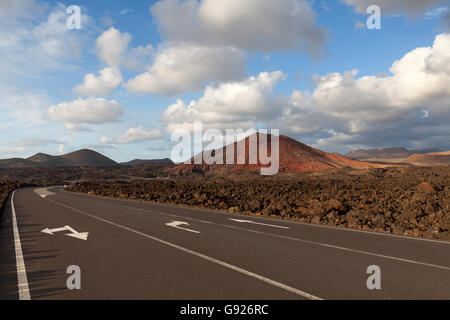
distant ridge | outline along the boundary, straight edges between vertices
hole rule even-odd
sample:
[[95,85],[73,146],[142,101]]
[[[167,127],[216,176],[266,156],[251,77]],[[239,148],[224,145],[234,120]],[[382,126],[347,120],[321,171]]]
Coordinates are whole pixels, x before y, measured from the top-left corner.
[[435,152],[439,152],[442,150],[433,148],[428,149],[414,150],[410,150],[403,148],[378,148],[376,149],[364,149],[352,151],[346,154],[345,156],[355,160],[378,159],[397,159],[406,158],[415,154],[426,154]]
[[41,153],[39,153],[35,155],[26,159],[27,160],[40,164],[44,166],[72,166],[73,164],[72,162],[59,156],[52,156],[47,154]]
[[363,150],[359,150],[348,153],[346,156],[363,161],[388,165],[391,164],[410,165],[421,166],[450,165],[450,151],[442,151],[438,149],[409,150],[401,148],[379,148],[381,149]]
[[87,149],[83,149],[67,154],[58,156],[54,156],[42,153],[39,153],[26,159],[17,158],[0,160],[0,168],[18,168],[41,167],[55,167],[78,166],[88,166],[103,167],[118,166],[118,163],[103,155],[95,151]]
[[424,154],[415,154],[405,159],[405,162],[410,163],[416,165],[430,166],[435,165],[449,165],[450,163],[450,152],[446,151],[448,152],[443,152]]
[[167,158],[163,159],[151,159],[147,160],[143,159],[135,159],[128,162],[119,163],[122,165],[126,165],[135,166],[147,164],[163,164],[174,165],[173,161]]
[[450,155],[450,151],[443,151],[441,152],[434,152],[428,154],[430,155],[434,155],[432,156],[437,155]]

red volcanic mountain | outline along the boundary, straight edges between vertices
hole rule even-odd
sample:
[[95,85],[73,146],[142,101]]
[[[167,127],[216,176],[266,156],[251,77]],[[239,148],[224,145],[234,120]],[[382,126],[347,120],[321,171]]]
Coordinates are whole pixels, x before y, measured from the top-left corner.
[[[318,150],[286,136],[281,135],[279,138],[279,172],[307,172],[320,171],[330,169],[347,167],[359,169],[375,167],[379,167],[379,165],[371,163],[357,161],[334,153],[332,154]],[[258,171],[263,167],[268,167],[261,164],[259,157],[256,164],[249,164],[249,143],[250,139],[248,136],[245,140],[245,164],[237,164],[237,158],[243,155],[238,152],[238,141],[231,145],[225,146],[224,148],[212,151],[213,156],[218,152],[223,152],[224,164],[206,164],[204,160],[202,164],[194,164],[194,158],[191,158],[191,164],[187,163],[181,164],[171,169],[170,173],[191,172],[206,172],[213,173],[225,170],[233,170]],[[226,152],[232,145],[234,148],[234,164],[225,164]],[[271,157],[271,135],[267,135],[268,157]],[[259,151],[259,140],[260,134],[256,134],[258,138],[257,146]]]

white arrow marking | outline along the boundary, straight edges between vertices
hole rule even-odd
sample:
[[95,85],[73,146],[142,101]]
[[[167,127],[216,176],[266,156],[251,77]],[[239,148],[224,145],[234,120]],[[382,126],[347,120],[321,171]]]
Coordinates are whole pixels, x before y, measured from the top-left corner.
[[57,194],[49,191],[47,190],[50,188],[38,188],[40,189],[35,189],[34,192],[40,196],[45,199],[48,195],[49,196]]
[[180,221],[172,221],[174,222],[166,223],[166,225],[172,227],[186,231],[187,231],[199,234],[201,232],[193,230],[185,228],[180,227],[180,225],[185,225],[189,226],[189,223]]
[[41,231],[41,232],[52,235],[57,232],[66,231],[70,231],[71,233],[65,235],[82,240],[87,240],[89,232],[78,232],[69,226],[63,226],[65,227],[51,229],[47,228]]
[[288,227],[268,224],[256,222],[248,220],[230,219],[232,218],[228,219],[236,222],[245,223],[249,223],[254,224],[267,226],[279,228],[286,229],[291,229]]

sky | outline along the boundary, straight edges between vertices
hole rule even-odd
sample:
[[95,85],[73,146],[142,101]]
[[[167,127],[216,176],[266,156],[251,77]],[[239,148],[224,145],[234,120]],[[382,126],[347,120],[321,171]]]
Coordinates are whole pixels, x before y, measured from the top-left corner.
[[[383,147],[428,148],[450,149],[450,1],[432,0],[274,0],[192,0],[128,1],[80,0],[76,1],[0,0],[0,158],[27,157],[39,152],[57,155],[85,148],[94,149],[117,161],[170,157],[175,142],[170,140],[172,133],[179,129],[191,130],[195,121],[202,121],[205,129],[269,128],[325,151],[344,153],[352,150]],[[381,11],[381,29],[368,29],[366,21],[372,16],[366,12],[369,5],[378,5]],[[81,15],[80,29],[67,28],[67,20],[73,14],[66,9],[73,5],[79,6]]]

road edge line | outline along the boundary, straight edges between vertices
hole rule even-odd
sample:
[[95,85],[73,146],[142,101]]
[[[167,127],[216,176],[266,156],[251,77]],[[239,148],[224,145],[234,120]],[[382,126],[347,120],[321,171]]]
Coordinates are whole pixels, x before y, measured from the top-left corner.
[[14,204],[14,196],[16,191],[13,191],[11,198],[12,218],[13,229],[15,249],[16,261],[16,266],[18,282],[18,292],[20,300],[31,300],[25,264],[22,249],[18,227],[16,218],[16,214]]

